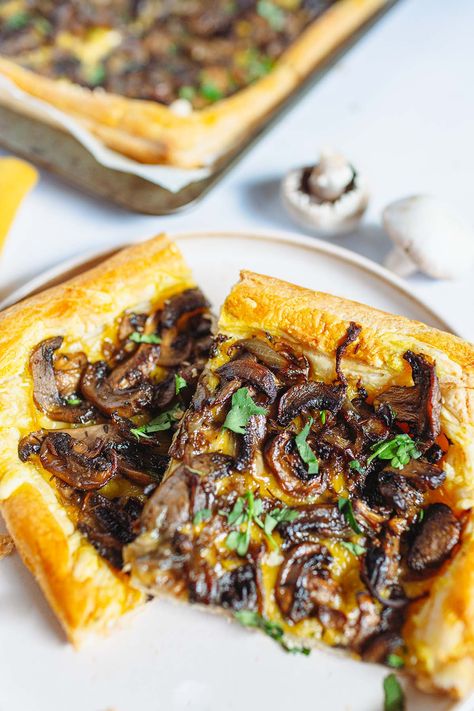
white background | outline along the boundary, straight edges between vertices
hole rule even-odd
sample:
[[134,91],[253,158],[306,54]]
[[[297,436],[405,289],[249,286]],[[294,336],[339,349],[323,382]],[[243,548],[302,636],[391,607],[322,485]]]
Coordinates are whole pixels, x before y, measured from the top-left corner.
[[[277,188],[281,176],[290,168],[317,157],[320,146],[328,144],[345,151],[371,184],[372,198],[366,220],[357,234],[334,240],[381,263],[390,246],[380,227],[380,211],[389,200],[420,192],[440,195],[452,202],[469,221],[474,224],[474,39],[474,2],[470,0],[403,0],[354,48],[305,97],[196,208],[165,218],[134,215],[80,194],[45,173],[19,214],[0,262],[0,298],[42,270],[88,250],[114,245],[162,231],[225,229],[295,229],[279,203]],[[473,272],[454,282],[439,282],[420,276],[410,278],[410,286],[462,334],[474,341]]]

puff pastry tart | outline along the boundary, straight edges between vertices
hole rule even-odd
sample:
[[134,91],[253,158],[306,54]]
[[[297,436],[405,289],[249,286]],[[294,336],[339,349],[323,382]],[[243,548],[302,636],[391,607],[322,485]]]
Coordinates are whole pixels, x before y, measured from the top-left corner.
[[236,145],[330,53],[380,9],[388,0],[217,0],[94,0],[53,3],[19,0],[0,2],[0,72],[28,93],[47,102],[73,116],[110,147],[141,162],[193,167],[208,164]]
[[345,648],[367,660],[403,665],[413,674],[421,688],[463,696],[474,681],[474,541],[471,508],[474,502],[473,463],[474,347],[457,338],[412,321],[339,298],[306,290],[266,277],[245,273],[225,302],[211,359],[202,375],[189,410],[182,419],[171,448],[172,462],[163,482],[144,506],[140,535],[125,548],[124,557],[135,585],[150,594],[164,594],[228,612],[245,625],[261,628],[288,650],[306,652],[315,642]]
[[166,469],[171,437],[192,395],[209,352],[211,319],[205,298],[196,286],[177,248],[163,236],[124,250],[88,273],[23,302],[0,314],[0,509],[22,557],[32,571],[71,640],[77,644],[92,632],[105,632],[112,623],[143,600],[143,594],[132,588],[122,570],[122,547],[133,540],[143,505],[159,484]]

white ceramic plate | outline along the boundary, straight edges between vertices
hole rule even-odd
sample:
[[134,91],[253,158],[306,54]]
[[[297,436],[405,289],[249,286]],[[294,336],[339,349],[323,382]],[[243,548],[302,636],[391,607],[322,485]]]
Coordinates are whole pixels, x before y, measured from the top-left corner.
[[[383,711],[382,681],[387,672],[386,668],[356,662],[332,651],[315,651],[308,657],[285,654],[271,639],[243,629],[216,615],[165,601],[154,601],[126,619],[111,636],[77,652],[67,645],[57,622],[16,554],[0,563],[0,670],[0,711],[243,711],[286,711],[299,708],[314,711]],[[449,326],[413,295],[401,281],[371,262],[344,250],[315,240],[291,235],[200,234],[177,236],[177,241],[200,284],[217,309],[243,267],[361,301],[448,330]],[[408,711],[472,711],[474,701],[461,705],[420,695],[407,683]],[[9,297],[13,302],[91,261],[91,254],[47,273]]]

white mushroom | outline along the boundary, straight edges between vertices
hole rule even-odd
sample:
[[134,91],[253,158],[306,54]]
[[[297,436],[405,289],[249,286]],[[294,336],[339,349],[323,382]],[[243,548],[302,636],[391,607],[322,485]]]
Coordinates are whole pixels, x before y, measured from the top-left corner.
[[319,161],[314,167],[297,169],[289,172],[281,183],[281,197],[288,212],[299,225],[313,233],[326,236],[344,233],[355,228],[366,209],[368,202],[368,192],[364,182],[345,157],[332,151],[326,150],[321,152]]
[[383,212],[383,223],[386,231],[395,246],[385,262],[387,267],[402,276],[408,276],[418,270],[434,278],[445,279],[454,278],[470,268],[474,262],[474,231],[462,221],[458,215],[446,204],[434,197],[421,195],[401,199],[387,206]]

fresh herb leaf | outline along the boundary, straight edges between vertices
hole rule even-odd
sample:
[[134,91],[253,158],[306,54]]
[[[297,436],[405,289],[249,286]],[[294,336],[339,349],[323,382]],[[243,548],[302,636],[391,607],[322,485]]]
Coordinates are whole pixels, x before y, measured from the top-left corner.
[[396,654],[392,653],[391,653],[387,655],[386,661],[387,665],[393,668],[403,668],[405,664],[405,662],[403,658]]
[[405,698],[403,690],[396,676],[392,673],[385,677],[383,684],[384,692],[384,711],[405,711]]
[[308,466],[308,474],[317,474],[319,470],[319,463],[314,453],[307,442],[307,437],[313,422],[313,418],[310,418],[308,422],[298,435],[295,436],[295,443],[302,459]]
[[423,520],[425,515],[425,511],[424,509],[420,509],[418,512],[417,519],[417,523],[421,523]]
[[353,529],[355,533],[361,534],[362,532],[355,518],[351,502],[348,498],[342,497],[338,499],[338,508],[343,514],[349,526]]
[[283,628],[277,623],[269,620],[256,612],[249,610],[241,610],[234,613],[235,617],[239,623],[246,627],[256,628],[262,631],[278,643],[286,651],[290,653],[300,653],[306,655],[310,655],[310,648],[294,646],[285,641]]
[[232,404],[224,423],[223,427],[239,434],[244,434],[247,423],[252,416],[258,414],[266,414],[266,408],[257,406],[250,395],[247,387],[241,387],[232,397]]
[[142,334],[137,331],[133,331],[129,336],[129,340],[139,344],[141,343],[150,344],[161,344],[161,339],[158,335],[154,334]]
[[211,510],[206,508],[205,508],[198,510],[195,514],[193,520],[193,525],[198,525],[205,521],[210,519],[212,514]]
[[183,377],[178,374],[175,374],[175,393],[177,394],[183,389],[187,387],[187,382]]
[[341,541],[341,545],[344,547],[355,556],[359,556],[363,555],[366,551],[366,549],[362,546],[356,543],[355,543],[348,541]]
[[235,550],[241,557],[247,553],[251,535],[251,528],[254,523],[261,529],[274,550],[279,548],[272,535],[274,528],[281,522],[291,522],[299,516],[299,512],[285,507],[275,509],[265,515],[264,522],[260,517],[263,512],[263,501],[259,498],[255,498],[253,492],[249,491],[245,495],[238,498],[230,512],[219,510],[219,514],[225,516],[229,526],[239,527],[246,523],[245,531],[234,530],[230,532],[226,539],[226,546],[231,550]]
[[49,34],[53,28],[51,23],[47,19],[43,17],[38,17],[33,20],[33,24],[35,28],[41,35],[45,36]]
[[383,460],[391,460],[391,466],[398,469],[402,469],[412,458],[416,459],[421,456],[421,452],[417,449],[416,444],[408,434],[398,434],[394,438],[378,443],[371,446],[372,453],[367,460],[368,465],[376,458]]
[[71,396],[65,399],[66,403],[69,406],[76,406],[81,405],[82,401],[79,397],[75,396]]
[[327,411],[325,410],[321,410],[320,413],[320,419],[322,424],[325,425],[326,423],[327,415]]
[[358,472],[359,473],[363,473],[364,469],[360,463],[356,460],[350,460],[349,465],[350,469]]
[[157,432],[169,430],[176,420],[180,419],[181,409],[177,406],[162,413],[148,423],[139,427],[130,429],[130,431],[137,439],[144,438],[150,438],[150,435]]
[[250,82],[256,81],[269,73],[273,69],[274,63],[273,59],[265,54],[253,48],[249,48],[243,55],[239,63],[241,64],[246,73],[247,80]]
[[92,86],[97,86],[103,83],[106,77],[106,70],[104,64],[98,64],[88,69],[86,76],[87,83]]
[[25,12],[18,12],[8,17],[5,21],[5,29],[10,31],[14,31],[22,29],[27,26],[31,18],[29,14]]
[[278,31],[283,30],[285,23],[285,15],[282,9],[269,0],[259,0],[257,3],[257,11],[259,15],[265,19],[273,30]]
[[196,92],[195,88],[191,86],[185,85],[186,86],[182,86],[179,90],[179,97],[186,100],[191,102],[195,97],[196,93]]
[[202,97],[211,102],[215,102],[223,98],[224,94],[216,85],[210,82],[203,82],[201,85],[199,90]]

